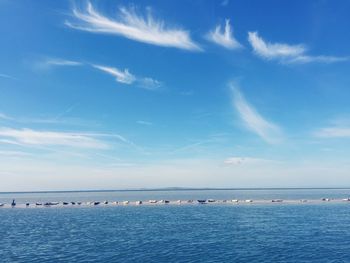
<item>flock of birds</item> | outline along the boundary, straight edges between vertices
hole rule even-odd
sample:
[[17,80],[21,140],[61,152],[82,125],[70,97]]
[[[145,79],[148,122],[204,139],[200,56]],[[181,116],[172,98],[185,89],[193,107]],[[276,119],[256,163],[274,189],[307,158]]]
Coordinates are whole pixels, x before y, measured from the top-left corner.
[[[97,206],[101,204],[106,205],[110,204],[117,205],[126,205],[131,204],[140,205],[145,203],[139,200],[140,201],[117,201],[111,202],[107,201],[99,202],[101,201],[83,202],[73,202],[75,201],[69,202],[64,201],[62,202],[46,202],[42,203],[42,202],[29,203],[29,202],[25,203],[25,207],[34,206],[43,206],[48,207],[60,205],[66,206],[70,205],[75,206],[86,205]],[[237,199],[229,200],[202,199],[201,199],[196,200],[178,200],[172,203],[178,203],[176,204],[186,203],[191,204],[195,203],[199,204],[218,203],[229,203],[227,202],[235,203],[242,202],[247,203],[251,203],[254,201],[251,199],[241,200]],[[147,204],[167,204],[171,203],[169,200],[149,200]],[[283,202],[283,199],[272,199],[271,202],[274,203],[279,203]],[[17,204],[14,198],[10,206],[15,208]],[[328,202],[332,200],[329,198],[323,198],[320,200]],[[304,203],[309,201],[305,199],[301,199],[300,202]],[[350,198],[345,198],[341,201],[350,201]],[[7,204],[3,203],[0,203],[0,207],[3,207]]]

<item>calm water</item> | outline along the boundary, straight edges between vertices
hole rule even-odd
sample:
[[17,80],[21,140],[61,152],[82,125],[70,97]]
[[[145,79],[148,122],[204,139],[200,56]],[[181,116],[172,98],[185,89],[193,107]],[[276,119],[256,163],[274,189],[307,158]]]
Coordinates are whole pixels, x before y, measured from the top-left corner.
[[[65,208],[54,207],[41,209],[0,209],[0,262],[350,262],[350,203],[333,203],[282,205],[246,205],[240,206],[220,205],[208,206],[204,205],[182,206],[175,205],[163,206],[125,206]],[[185,193],[181,192],[154,193],[151,198],[148,192],[98,193],[69,193],[70,197],[93,199],[120,199],[131,199],[135,195],[135,199],[168,198],[168,199],[195,198],[194,196],[209,197],[224,199],[228,193],[232,199],[232,192],[209,191],[206,196],[204,192]],[[236,193],[235,197],[247,194],[251,198],[285,198],[296,199],[300,197],[306,198],[304,191],[275,192],[247,191]],[[349,190],[316,190],[311,193],[307,190],[312,197],[328,196],[343,198]],[[57,194],[22,194],[23,199],[31,198],[44,200],[53,199]],[[0,195],[0,202],[4,202],[4,198],[13,198],[7,195]],[[139,196],[145,194],[145,198]]]

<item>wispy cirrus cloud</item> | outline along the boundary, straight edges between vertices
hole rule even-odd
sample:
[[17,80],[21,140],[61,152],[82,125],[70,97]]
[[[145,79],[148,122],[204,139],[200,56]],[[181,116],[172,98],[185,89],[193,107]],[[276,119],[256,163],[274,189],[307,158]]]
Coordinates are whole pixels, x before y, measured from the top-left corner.
[[[36,130],[29,128],[12,128],[8,126],[0,126],[0,144],[6,144],[20,146],[35,146],[40,148],[44,148],[44,146],[59,146],[75,148],[106,149],[111,149],[115,146],[121,146],[123,145],[145,153],[144,149],[120,134],[114,133],[88,132],[70,132],[47,130]],[[17,126],[21,123],[45,123],[56,124],[65,122],[58,122],[57,117],[61,117],[64,113],[69,111],[75,107],[72,105],[54,119],[37,119],[17,118],[0,113],[0,119],[8,120],[9,121]],[[78,119],[74,119],[74,124],[80,123],[87,124]],[[91,127],[91,123],[89,123],[88,127]],[[71,124],[69,121],[65,124]]]
[[260,56],[267,59],[296,57],[301,55],[305,53],[306,49],[303,45],[290,45],[279,43],[269,43],[262,39],[258,34],[258,32],[248,32],[248,39],[255,53]]
[[40,70],[48,70],[55,67],[70,67],[83,66],[84,64],[85,63],[74,60],[62,58],[46,57],[40,59],[34,63],[34,68]]
[[226,18],[224,27],[223,29],[221,25],[217,25],[214,30],[210,31],[206,36],[207,39],[212,42],[216,44],[224,47],[228,49],[237,49],[242,48],[242,45],[237,41],[233,35],[233,31],[230,24],[230,20]]
[[2,127],[0,130],[0,138],[1,142],[6,143],[17,145],[25,145],[29,146],[33,145],[40,146],[48,146],[52,145],[59,146],[65,146],[81,148],[101,149],[105,149],[109,148],[109,145],[92,134],[69,132],[42,131],[28,129],[17,129]]
[[316,62],[314,63],[331,63],[340,62],[349,61],[349,57],[345,57],[327,56],[314,56],[302,55],[304,56],[299,56],[291,59],[287,62],[290,63],[300,63],[300,64]]
[[171,150],[168,154],[174,154],[184,152],[194,151],[197,152],[205,150],[206,147],[208,150],[211,145],[214,146],[219,144],[225,142],[225,136],[228,134],[222,133],[217,133],[209,135],[206,139],[196,140],[189,139],[190,143],[176,148]]
[[0,112],[0,119],[7,120],[12,120],[14,119],[6,114]]
[[0,73],[0,77],[2,78],[13,79],[17,79],[12,76],[5,74]]
[[350,138],[350,127],[339,127],[336,126],[332,127],[328,127],[322,128],[314,132],[313,134],[315,137],[324,138]]
[[148,121],[140,120],[136,121],[137,124],[149,126],[153,125],[153,123]]
[[126,69],[122,70],[114,67],[99,65],[92,65],[93,67],[97,69],[113,76],[117,82],[130,85],[135,83],[138,87],[149,90],[155,90],[161,87],[162,83],[159,81],[149,77],[138,77],[130,73],[128,69]]
[[127,84],[131,84],[135,82],[136,78],[133,74],[130,73],[128,69],[121,70],[113,67],[104,66],[100,65],[92,65],[93,67],[111,75],[115,77],[116,81],[122,83]]
[[14,151],[0,151],[0,156],[13,157],[24,157],[31,156],[31,154],[26,152]]
[[300,44],[296,45],[291,45],[283,43],[269,43],[259,36],[258,32],[248,32],[248,40],[252,47],[255,54],[260,57],[269,60],[277,60],[283,63],[290,64],[295,63],[295,64],[299,63],[302,64],[314,62],[325,63],[331,63],[344,61],[348,61],[350,57],[344,57],[326,56],[322,55],[318,56],[312,56],[307,54],[307,49],[304,45]]
[[240,91],[239,88],[232,84],[231,85],[231,89],[233,93],[233,104],[239,115],[241,119],[247,128],[256,134],[268,143],[273,144],[278,143],[282,141],[282,133],[281,128],[277,125],[267,120],[252,106],[247,102],[244,96]]
[[164,21],[155,19],[149,10],[147,10],[147,14],[143,16],[136,13],[135,9],[128,9],[124,7],[119,8],[118,16],[115,18],[108,17],[98,12],[89,1],[85,9],[81,10],[77,8],[73,9],[74,22],[68,21],[65,22],[66,25],[74,29],[103,34],[111,34],[121,36],[136,41],[159,46],[176,48],[194,51],[200,51],[202,48],[191,39],[189,31],[178,28],[173,28],[166,26]]
[[204,141],[200,141],[193,143],[191,143],[187,145],[183,146],[179,148],[177,148],[171,151],[170,154],[173,154],[190,150],[194,150],[201,146],[212,142],[211,140],[202,140]]
[[139,78],[138,81],[138,85],[141,89],[142,88],[149,90],[154,90],[158,89],[162,87],[163,83],[155,79],[149,77],[145,77],[143,78]]
[[160,88],[163,84],[162,82],[150,77],[137,77],[131,73],[130,73],[129,69],[121,69],[114,67],[96,64],[84,62],[85,63],[72,60],[57,58],[47,58],[42,60],[36,64],[37,68],[46,70],[52,67],[64,67],[79,66],[83,66],[92,67],[113,76],[117,82],[129,85],[132,84],[136,84],[138,87],[149,90],[155,90]]
[[231,157],[224,160],[224,164],[231,165],[236,165],[251,164],[255,164],[270,163],[277,162],[273,160],[259,158],[247,157]]
[[79,66],[83,65],[83,63],[76,61],[64,59],[56,58],[49,58],[44,61],[45,64],[49,66]]

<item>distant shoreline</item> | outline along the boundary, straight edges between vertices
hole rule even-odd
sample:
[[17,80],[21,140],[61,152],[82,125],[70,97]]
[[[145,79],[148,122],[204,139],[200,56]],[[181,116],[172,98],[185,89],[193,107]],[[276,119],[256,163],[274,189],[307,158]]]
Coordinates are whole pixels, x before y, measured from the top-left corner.
[[106,192],[143,192],[156,191],[160,192],[179,191],[233,191],[252,190],[256,191],[271,190],[325,190],[343,190],[350,189],[350,187],[292,187],[280,188],[276,187],[272,188],[194,188],[170,187],[168,188],[149,188],[141,189],[143,188],[137,189],[111,189],[97,190],[99,189],[91,190],[58,190],[36,191],[12,191],[0,192],[0,194],[16,194],[47,193],[75,193],[79,192],[83,193]]
[[15,208],[27,209],[44,208],[71,208],[104,207],[115,207],[138,206],[184,206],[209,206],[222,205],[226,206],[267,205],[277,206],[280,205],[309,205],[332,204],[350,204],[350,198],[340,199],[334,199],[324,198],[322,199],[291,199],[287,200],[279,199],[273,199],[269,200],[263,199],[252,200],[254,199],[216,200],[212,199],[198,200],[179,200],[172,200],[155,200],[123,201],[114,202],[102,201],[78,202],[46,202],[32,203],[27,205],[24,203],[16,204],[15,206],[11,206],[11,204],[2,204],[0,209]]

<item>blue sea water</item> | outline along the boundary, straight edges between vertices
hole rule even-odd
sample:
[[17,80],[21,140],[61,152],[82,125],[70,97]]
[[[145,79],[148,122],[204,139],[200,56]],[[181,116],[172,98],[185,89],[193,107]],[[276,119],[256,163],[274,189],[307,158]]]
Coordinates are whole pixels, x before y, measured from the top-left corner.
[[[222,204],[208,205],[130,206],[70,207],[54,207],[38,209],[8,208],[0,209],[0,262],[211,262],[350,262],[350,203],[291,204],[227,205]],[[302,194],[296,190],[273,192],[266,190],[265,198],[287,196],[296,199]],[[312,197],[327,196],[336,196],[343,197],[349,190],[314,190],[318,193],[311,193]],[[80,196],[90,200],[99,195],[103,198],[114,193],[69,193],[75,197]],[[175,199],[182,199],[177,195],[191,195],[191,193],[174,193],[150,193],[157,199],[167,195],[174,195]],[[52,198],[52,192],[47,195],[42,194],[23,194],[22,198]],[[252,190],[249,194],[250,198],[264,197],[263,193]],[[123,193],[122,199],[131,199],[135,193]],[[138,200],[142,194],[149,199],[149,193],[136,193]],[[213,196],[227,194],[211,192],[206,194]],[[7,195],[0,195],[0,202],[6,197],[10,199]],[[199,192],[193,191],[192,196],[197,196]]]

